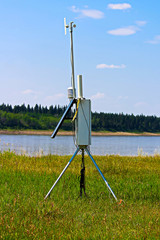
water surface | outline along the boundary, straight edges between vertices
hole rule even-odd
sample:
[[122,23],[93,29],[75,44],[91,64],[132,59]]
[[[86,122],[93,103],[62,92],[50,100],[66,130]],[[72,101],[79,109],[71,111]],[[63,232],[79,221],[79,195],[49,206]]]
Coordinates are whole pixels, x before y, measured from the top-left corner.
[[[59,155],[73,155],[77,147],[74,144],[74,136],[58,136],[57,135],[55,139],[51,139],[50,136],[34,135],[0,135],[0,151],[4,151],[8,150],[13,151],[19,154],[36,155],[58,154]],[[118,154],[122,156],[126,156],[130,155],[132,156],[140,154],[154,155],[156,153],[160,153],[160,136],[92,136],[92,145],[90,146],[90,150],[93,155],[97,155]]]

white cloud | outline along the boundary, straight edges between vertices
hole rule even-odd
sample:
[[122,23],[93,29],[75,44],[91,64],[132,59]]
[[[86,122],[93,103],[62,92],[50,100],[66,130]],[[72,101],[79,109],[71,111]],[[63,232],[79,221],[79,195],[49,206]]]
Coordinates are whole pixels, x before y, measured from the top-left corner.
[[80,10],[80,9],[76,8],[76,6],[72,6],[71,9],[71,11],[77,13],[78,12],[79,14]]
[[86,7],[83,9],[76,8],[76,6],[72,6],[71,9],[72,12],[76,13],[80,13],[80,16],[78,17],[87,17],[95,19],[100,19],[104,17],[104,13],[101,11],[94,9],[88,9],[88,6],[84,6]]
[[54,101],[65,97],[65,94],[61,93],[59,93],[54,95],[48,96],[44,99],[47,101]]
[[146,25],[147,22],[145,21],[136,21],[136,24],[141,27],[145,25]]
[[160,44],[160,35],[156,35],[158,36],[155,36],[153,40],[146,41],[146,43],[153,44]]
[[86,9],[82,10],[82,13],[84,16],[96,19],[99,19],[104,17],[104,13],[98,10],[93,10],[89,9],[91,10],[84,10]]
[[119,95],[118,100],[128,100],[128,96],[120,96]]
[[113,30],[109,30],[107,33],[112,35],[119,36],[127,36],[135,34],[136,32],[141,30],[141,28],[139,28],[145,26],[147,22],[145,21],[136,21],[136,25],[133,25],[125,27],[114,29]]
[[135,26],[127,26],[129,27],[120,28],[112,30],[109,30],[108,33],[109,34],[117,36],[127,36],[135,34],[135,33],[140,29]]
[[42,96],[42,93],[37,91],[35,91],[31,89],[27,89],[21,92],[22,95],[21,98],[24,98],[23,102],[28,102],[29,103],[31,101],[38,101],[39,97]]
[[95,67],[98,69],[106,69],[104,68],[111,69],[121,69],[126,68],[126,65],[122,64],[121,65],[117,65],[111,64],[112,65],[103,64],[99,64]]
[[143,107],[147,105],[147,103],[142,101],[143,102],[139,102],[135,103],[135,105],[133,106],[138,107]]
[[131,7],[131,5],[127,3],[123,3],[119,4],[108,4],[108,8],[110,9],[117,10],[124,10],[132,8]]
[[30,89],[25,89],[27,90],[22,91],[22,94],[26,95],[33,94],[37,94],[39,93],[35,91]]
[[98,93],[92,96],[91,95],[91,100],[101,99],[104,98],[105,94],[103,93],[98,92]]

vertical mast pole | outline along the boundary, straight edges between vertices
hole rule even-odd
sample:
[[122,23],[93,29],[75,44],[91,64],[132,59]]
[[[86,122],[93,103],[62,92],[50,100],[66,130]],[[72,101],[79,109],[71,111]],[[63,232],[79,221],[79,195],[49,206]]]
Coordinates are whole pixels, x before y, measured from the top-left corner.
[[71,46],[71,60],[72,74],[72,80],[71,81],[73,89],[73,98],[76,98],[75,81],[74,74],[74,62],[73,47],[73,38],[72,34],[73,30],[73,27],[75,27],[75,25],[72,26],[73,22],[70,22],[70,32]]

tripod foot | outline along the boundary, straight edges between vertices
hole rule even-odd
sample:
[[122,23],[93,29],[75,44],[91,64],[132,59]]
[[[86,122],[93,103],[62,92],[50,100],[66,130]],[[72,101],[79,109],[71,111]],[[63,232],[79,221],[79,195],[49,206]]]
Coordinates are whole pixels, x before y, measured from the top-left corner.
[[123,204],[124,202],[121,198],[117,203],[119,206]]

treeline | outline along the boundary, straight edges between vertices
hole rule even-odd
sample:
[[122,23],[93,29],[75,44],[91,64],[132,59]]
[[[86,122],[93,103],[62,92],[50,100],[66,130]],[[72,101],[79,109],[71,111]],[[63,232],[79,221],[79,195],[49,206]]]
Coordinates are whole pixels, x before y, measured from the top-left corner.
[[0,105],[0,110],[4,111],[8,113],[8,112],[13,113],[33,113],[38,114],[36,113],[43,114],[51,114],[57,116],[61,115],[66,110],[67,106],[60,107],[59,104],[57,107],[55,104],[54,108],[52,104],[49,108],[47,106],[45,107],[42,106],[37,104],[33,107],[32,107],[28,104],[26,107],[25,104],[23,104],[19,106],[20,105],[15,105],[13,108],[12,105],[7,104],[7,105],[3,103],[4,104]]
[[[33,108],[29,105],[25,106],[25,104],[21,105],[22,106],[17,105],[13,107],[10,105],[1,104],[3,105],[0,105],[0,129],[17,129],[15,130],[24,129],[45,130],[54,129],[56,126],[61,116],[66,109],[67,106],[60,107],[59,105],[57,106],[44,107],[40,105],[36,104]],[[69,120],[65,120],[62,127],[62,130],[67,130],[71,131],[73,127]]]
[[[20,106],[18,105],[14,106],[2,104],[0,107],[0,129],[24,129],[47,130],[53,130],[56,126],[60,118],[66,109],[67,106],[56,106],[44,107],[37,104],[33,107],[29,105],[25,106],[24,104]],[[136,116],[122,113],[118,114],[108,113],[98,113],[94,112],[96,113],[92,113],[92,131],[110,131],[114,132],[118,131],[131,132],[156,132],[154,133],[160,132],[160,118],[155,116],[150,116],[138,115]],[[73,125],[70,120],[65,120],[60,129],[70,131],[73,129]],[[73,111],[71,114],[73,118]]]
[[156,133],[160,132],[160,118],[159,118],[155,116],[148,116],[140,115],[134,116],[132,113],[132,115],[120,113],[121,114],[105,113],[92,113],[92,129],[96,129],[98,131],[108,131],[115,132],[119,131],[126,132],[149,132]]

